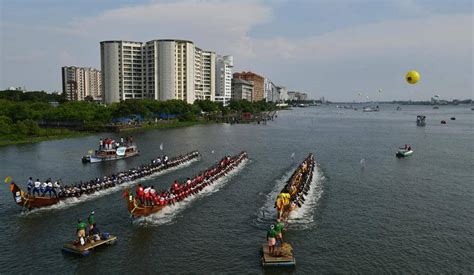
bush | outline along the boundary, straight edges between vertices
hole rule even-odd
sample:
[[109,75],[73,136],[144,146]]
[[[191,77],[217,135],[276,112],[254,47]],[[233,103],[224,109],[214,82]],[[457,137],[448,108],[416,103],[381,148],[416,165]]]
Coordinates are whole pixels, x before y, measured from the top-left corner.
[[9,134],[11,133],[13,124],[11,119],[8,117],[4,116],[0,116],[0,134]]

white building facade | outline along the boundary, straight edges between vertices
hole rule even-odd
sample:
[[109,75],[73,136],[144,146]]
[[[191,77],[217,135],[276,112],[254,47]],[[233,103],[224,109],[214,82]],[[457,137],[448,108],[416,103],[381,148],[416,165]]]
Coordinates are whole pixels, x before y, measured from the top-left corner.
[[82,101],[88,96],[95,100],[101,100],[101,90],[102,82],[101,75],[101,71],[93,68],[89,68],[70,66],[63,66],[62,69],[62,82],[63,92],[68,100],[78,101]]
[[104,84],[102,88],[103,102],[108,104],[129,99],[139,99],[148,98],[158,100],[165,100],[176,99],[185,101],[192,104],[195,99],[214,100],[215,95],[216,71],[216,54],[210,51],[206,51],[196,47],[192,41],[168,39],[152,40],[145,43],[132,41],[101,41],[101,60],[102,76]]
[[216,61],[216,82],[215,86],[216,90],[215,102],[221,102],[224,106],[228,105],[231,99],[232,93],[232,76],[233,60],[233,56],[217,56]]

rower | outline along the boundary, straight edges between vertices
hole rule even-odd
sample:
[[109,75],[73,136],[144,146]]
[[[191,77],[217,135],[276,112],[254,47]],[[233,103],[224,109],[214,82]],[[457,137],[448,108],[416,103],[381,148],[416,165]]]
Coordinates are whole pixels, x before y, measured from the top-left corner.
[[85,245],[86,229],[87,226],[85,222],[84,222],[80,219],[78,219],[77,230],[77,237],[79,241],[82,246]]
[[163,158],[163,162],[165,165],[168,161],[168,156],[166,155],[165,154]]
[[41,184],[41,188],[42,196],[45,196],[46,191],[47,191],[48,184],[46,181]]
[[140,200],[141,204],[145,203],[144,202],[144,189],[141,184],[139,184],[136,191],[137,198]]
[[151,186],[149,193],[150,193],[150,205],[156,204],[157,197],[156,190],[155,191],[154,186]]
[[32,190],[34,185],[33,182],[32,177],[29,177],[28,181],[27,182],[27,190],[29,195],[31,195]]
[[150,203],[150,190],[151,188],[147,186],[146,188],[145,186],[144,193],[145,201],[145,205],[149,205]]

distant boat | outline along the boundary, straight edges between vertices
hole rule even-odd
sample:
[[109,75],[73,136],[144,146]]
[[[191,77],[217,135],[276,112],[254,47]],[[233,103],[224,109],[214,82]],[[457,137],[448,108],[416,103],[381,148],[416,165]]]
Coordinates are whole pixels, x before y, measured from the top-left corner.
[[418,115],[416,121],[417,125],[420,126],[424,126],[426,125],[425,118],[426,120],[426,116],[422,115]]
[[434,107],[433,105],[433,109],[439,109],[439,106],[435,105]]
[[400,148],[396,153],[396,156],[400,158],[403,157],[411,156],[413,154],[413,150],[409,149]]
[[396,109],[397,111],[401,111],[402,109],[399,105]]
[[376,107],[371,106],[367,106],[363,108],[363,112],[376,112],[380,111],[378,104]]

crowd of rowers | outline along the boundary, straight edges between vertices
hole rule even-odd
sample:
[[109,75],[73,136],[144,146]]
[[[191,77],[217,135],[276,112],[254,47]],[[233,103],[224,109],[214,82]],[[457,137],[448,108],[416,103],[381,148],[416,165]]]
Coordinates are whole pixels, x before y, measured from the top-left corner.
[[[247,152],[241,152],[238,156],[234,158],[227,156],[223,158],[214,166],[200,173],[195,177],[193,179],[189,178],[182,184],[175,180],[169,189],[170,190],[164,190],[157,192],[154,186],[143,186],[139,184],[136,189],[136,202],[145,206],[153,206],[158,205],[162,206],[175,203],[200,192],[204,188],[210,185],[215,181],[232,170],[243,160],[247,158]],[[128,196],[127,192],[125,195]]]
[[177,166],[186,162],[199,156],[199,152],[193,152],[188,154],[179,156],[170,160],[167,155],[153,159],[149,164],[140,166],[121,172],[84,182],[80,182],[72,185],[62,185],[60,180],[53,182],[49,179],[42,183],[38,178],[34,182],[32,177],[29,178],[27,184],[27,190],[29,195],[36,196],[45,196],[49,193],[49,197],[63,198],[70,197],[79,197],[84,194],[90,194],[100,190],[106,189],[123,183],[128,182]]
[[314,165],[313,156],[311,155],[302,163],[301,163],[290,178],[290,179],[282,190],[277,197],[275,205],[278,211],[278,218],[284,218],[283,215],[284,212],[289,212],[297,207],[301,207],[305,200],[304,197],[308,192],[310,188],[310,183],[312,179],[312,173],[308,173],[314,169]]

